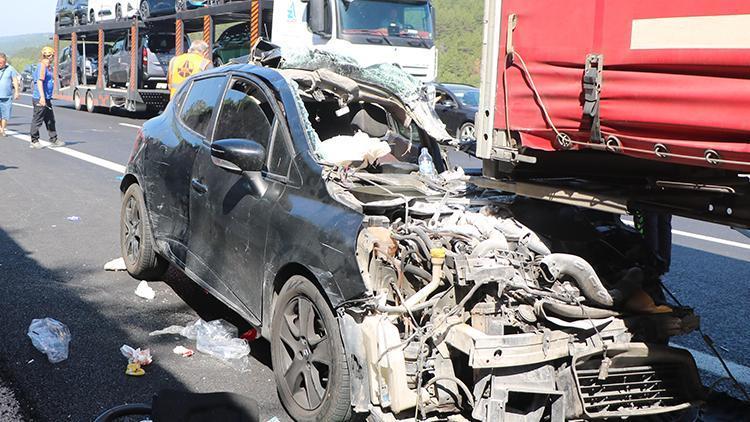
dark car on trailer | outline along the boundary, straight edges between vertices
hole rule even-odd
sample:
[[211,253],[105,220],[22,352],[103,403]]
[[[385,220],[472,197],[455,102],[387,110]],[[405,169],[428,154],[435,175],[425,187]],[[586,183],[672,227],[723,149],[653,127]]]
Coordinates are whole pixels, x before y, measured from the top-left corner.
[[87,22],[87,18],[88,0],[58,0],[56,8],[55,23],[56,27],[85,25]]

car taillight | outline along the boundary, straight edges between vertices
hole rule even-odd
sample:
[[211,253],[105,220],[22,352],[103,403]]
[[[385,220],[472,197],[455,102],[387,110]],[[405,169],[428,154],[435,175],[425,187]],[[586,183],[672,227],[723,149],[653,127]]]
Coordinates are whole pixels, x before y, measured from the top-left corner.
[[142,48],[142,63],[145,69],[146,66],[147,68],[148,62],[148,51],[146,47]]
[[142,129],[139,129],[135,141],[134,145],[129,158],[128,163],[132,162],[135,157],[137,152],[141,147],[142,144],[144,140],[144,137]]

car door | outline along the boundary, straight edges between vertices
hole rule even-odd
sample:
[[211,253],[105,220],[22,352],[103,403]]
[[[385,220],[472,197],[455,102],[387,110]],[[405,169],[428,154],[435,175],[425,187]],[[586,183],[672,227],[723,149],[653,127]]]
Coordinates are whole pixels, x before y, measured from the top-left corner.
[[[266,147],[267,159],[263,172],[252,174],[224,169],[213,162],[211,155],[211,145],[207,142],[201,145],[193,169],[190,205],[190,252],[206,267],[192,269],[201,272],[205,281],[232,303],[239,303],[260,321],[265,244],[269,221],[276,201],[285,190],[291,159],[291,142],[283,119],[277,119],[276,107],[260,82],[242,77],[232,77],[222,103],[213,137],[214,142],[226,139],[242,139],[255,141]],[[277,160],[269,152],[285,148]]]
[[226,78],[222,75],[197,79],[180,91],[172,104],[171,116],[165,120],[170,126],[159,129],[158,134],[152,135],[143,161],[145,167],[147,200],[153,205],[149,208],[155,217],[151,219],[153,230],[158,239],[168,243],[173,254],[184,265],[188,263],[186,255],[189,232],[191,175],[195,158],[200,146],[205,142],[212,130],[217,106],[224,90]]

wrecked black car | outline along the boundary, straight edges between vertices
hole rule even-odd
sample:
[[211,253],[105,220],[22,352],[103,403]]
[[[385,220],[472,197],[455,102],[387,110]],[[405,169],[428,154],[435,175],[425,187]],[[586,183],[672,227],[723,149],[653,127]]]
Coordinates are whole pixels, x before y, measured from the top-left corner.
[[[187,81],[162,115],[147,122],[138,137],[122,184],[121,245],[128,271],[136,278],[158,279],[170,262],[254,325],[271,344],[273,368],[281,401],[291,416],[300,421],[342,421],[369,414],[372,420],[527,421],[613,418],[680,412],[701,401],[701,386],[691,354],[667,346],[668,337],[695,329],[698,319],[688,310],[660,304],[658,276],[638,234],[613,218],[570,207],[537,203],[481,187],[459,169],[452,169],[445,151],[453,141],[435,114],[430,97],[421,84],[393,65],[360,68],[355,62],[317,50],[274,57],[273,66],[229,65],[201,74]],[[437,174],[421,174],[416,160],[423,147],[430,153]]]

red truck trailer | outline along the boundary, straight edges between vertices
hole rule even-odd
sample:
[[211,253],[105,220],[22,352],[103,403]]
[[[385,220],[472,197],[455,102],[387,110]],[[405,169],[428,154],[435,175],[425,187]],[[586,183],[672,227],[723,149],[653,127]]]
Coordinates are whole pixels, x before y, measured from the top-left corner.
[[653,208],[659,211],[746,227],[750,224],[750,193],[747,175],[750,171],[750,57],[750,3],[725,0],[712,0],[643,2],[635,0],[500,0],[486,2],[480,111],[477,116],[477,155],[485,161],[484,174],[506,188],[528,195],[623,212],[637,208]]

